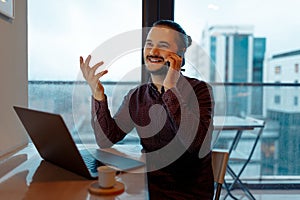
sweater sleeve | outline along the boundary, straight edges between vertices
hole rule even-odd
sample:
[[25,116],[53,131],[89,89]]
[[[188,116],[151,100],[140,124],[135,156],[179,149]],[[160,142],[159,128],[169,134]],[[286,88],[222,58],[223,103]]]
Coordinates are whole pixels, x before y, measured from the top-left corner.
[[168,113],[173,122],[173,125],[176,131],[176,135],[180,141],[190,153],[199,152],[204,141],[209,144],[205,144],[206,148],[205,153],[206,155],[210,150],[210,139],[205,139],[206,137],[211,138],[213,119],[213,112],[214,104],[211,85],[210,86],[204,82],[199,81],[199,83],[193,86],[192,90],[187,97],[182,95],[177,88],[168,89],[163,96],[163,100],[165,104]]
[[92,110],[91,108],[92,114],[92,125],[94,132],[97,144],[102,148],[110,147],[114,144],[123,139],[129,131],[130,132],[133,128],[132,123],[130,120],[128,109],[128,97],[126,96],[123,101],[118,111],[114,117],[112,117],[109,109],[107,99],[102,101],[98,101],[92,97]]

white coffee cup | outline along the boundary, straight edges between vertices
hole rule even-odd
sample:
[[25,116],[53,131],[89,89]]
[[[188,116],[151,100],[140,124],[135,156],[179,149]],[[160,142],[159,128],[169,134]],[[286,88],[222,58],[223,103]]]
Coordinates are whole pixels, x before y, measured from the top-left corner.
[[110,188],[114,186],[116,182],[116,170],[110,167],[106,166],[101,166],[97,168],[98,174],[98,183],[101,188]]

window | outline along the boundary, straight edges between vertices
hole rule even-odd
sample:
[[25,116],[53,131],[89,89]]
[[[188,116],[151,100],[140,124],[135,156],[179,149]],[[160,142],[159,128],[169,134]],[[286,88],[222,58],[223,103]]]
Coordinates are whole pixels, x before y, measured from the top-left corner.
[[[109,68],[109,72],[103,79],[107,93],[107,95],[121,95],[140,82],[141,50],[136,48],[129,49],[130,45],[140,42],[141,38],[137,37],[128,38],[127,42],[123,44],[116,43],[114,39],[123,34],[129,33],[142,27],[142,5],[140,0],[122,1],[124,0],[110,1],[103,0],[91,1],[76,1],[70,0],[50,1],[28,0],[28,53],[29,67],[28,71],[29,83],[29,107],[37,109],[61,114],[77,142],[88,141],[92,141],[94,138],[93,134],[80,135],[81,132],[90,133],[90,90],[86,83],[82,81],[79,65],[79,56],[86,57],[104,45],[106,49],[104,52],[127,48],[127,50],[117,55],[108,62],[106,54],[98,58],[98,63],[102,58],[106,63],[105,67]],[[114,101],[109,103],[111,107],[120,102]],[[113,82],[123,82],[116,86]],[[109,46],[104,42],[110,42]],[[118,100],[123,98],[114,98]]]
[[[194,43],[202,49],[209,59],[204,59],[192,51],[190,53],[195,55],[187,58],[188,62],[194,63],[201,75],[214,86],[215,107],[217,114],[219,109],[225,108],[227,115],[254,116],[262,118],[268,122],[264,130],[268,134],[262,134],[261,143],[258,148],[254,161],[260,163],[259,167],[252,170],[245,174],[244,179],[256,177],[261,180],[270,175],[275,181],[286,180],[291,177],[295,179],[295,182],[300,183],[299,179],[300,169],[298,163],[300,162],[299,155],[299,145],[295,144],[295,131],[299,137],[300,122],[290,120],[300,114],[300,108],[292,106],[299,101],[295,97],[295,85],[288,85],[297,78],[294,73],[299,73],[298,61],[300,57],[299,41],[300,28],[295,29],[292,27],[300,27],[300,21],[293,20],[298,18],[297,9],[300,5],[300,1],[288,0],[280,0],[276,1],[268,0],[262,2],[258,0],[247,1],[225,0],[227,1],[205,0],[200,1],[196,0],[175,0],[175,21],[179,22],[192,38]],[[225,88],[226,95],[219,95],[220,81]],[[285,72],[285,66],[291,66],[290,70]],[[239,94],[245,94],[242,98]],[[276,176],[282,176],[278,180]],[[244,39],[239,41],[239,37]]]
[[297,62],[294,66],[294,70],[296,74],[297,73],[299,72],[299,64]]
[[298,97],[296,95],[294,98],[294,106],[297,106],[298,104]]
[[[300,120],[290,120],[300,113],[299,107],[291,108],[291,103],[286,103],[280,97],[292,99],[295,93],[291,92],[292,87],[284,85],[285,82],[296,79],[289,74],[284,74],[281,68],[288,59],[289,66],[293,67],[294,61],[289,61],[290,49],[299,54],[300,32],[300,21],[294,20],[298,18],[298,10],[300,1],[288,0],[273,1],[269,0],[235,1],[236,0],[221,1],[175,0],[175,21],[179,22],[192,38],[196,50],[188,50],[186,61],[187,65],[185,74],[195,76],[208,81],[214,86],[216,105],[216,114],[224,114],[227,110],[236,115],[253,115],[267,120],[267,134],[263,134],[260,146],[255,157],[255,164],[261,167],[252,171],[249,177],[259,176],[258,180],[262,180],[266,175],[270,175],[275,181],[288,180],[283,177],[296,178],[300,174],[299,161],[299,143],[293,142],[300,129]],[[74,114],[71,107],[74,97],[72,92],[80,87],[84,87],[84,94],[78,110],[89,111],[89,93],[86,85],[77,83],[78,69],[78,59],[80,55],[86,56],[104,42],[121,33],[140,28],[142,20],[142,6],[139,0],[124,1],[120,0],[112,1],[101,0],[93,1],[73,1],[69,0],[55,1],[48,1],[28,0],[29,72],[29,106],[54,112],[61,113],[76,137],[76,129],[74,125]],[[131,56],[138,59],[130,59],[130,65],[140,65],[140,56],[129,53],[126,58],[122,56],[113,63],[112,69]],[[107,76],[106,85],[109,95],[114,95],[114,81],[124,80],[117,76]],[[125,81],[123,86],[127,89],[141,80],[139,75],[134,79]],[[219,88],[215,82],[221,82],[226,90],[226,94],[219,95]],[[88,119],[75,116],[75,121],[79,124],[90,123]],[[242,44],[237,42],[238,35],[245,39]],[[279,52],[281,56],[274,58],[274,63],[268,63]],[[299,71],[297,62],[294,67],[294,72]],[[238,80],[243,83],[234,83]],[[244,74],[232,74],[239,72]],[[255,80],[255,86],[251,85]],[[244,64],[239,65],[239,61]],[[285,76],[275,76],[280,74]]]
[[281,72],[281,66],[275,66],[275,74],[280,74]]
[[275,95],[274,100],[275,105],[276,104],[280,104],[281,98],[279,95]]
[[[128,1],[126,2],[120,0],[111,2],[103,0],[91,1],[74,1],[68,0],[50,1],[28,0],[29,26],[28,25],[29,55],[29,80],[54,80],[71,81],[76,80],[79,73],[78,62],[80,54],[85,57],[94,51],[100,45],[118,35],[137,29],[141,29],[141,4],[139,0]],[[127,67],[140,65],[140,56],[132,60],[132,58],[130,63],[125,58]],[[113,74],[105,80],[116,81],[120,78]],[[109,21],[107,16],[115,16],[109,18]],[[128,57],[132,56],[126,52]],[[137,82],[140,77],[136,77]],[[125,14],[124,10],[128,10]],[[109,66],[113,68],[116,66]]]

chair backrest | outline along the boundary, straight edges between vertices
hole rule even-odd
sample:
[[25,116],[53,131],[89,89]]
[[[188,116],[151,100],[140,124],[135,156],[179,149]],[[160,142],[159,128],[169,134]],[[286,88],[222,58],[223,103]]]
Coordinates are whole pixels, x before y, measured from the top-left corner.
[[224,182],[226,171],[228,161],[229,157],[229,153],[227,151],[223,150],[218,150],[216,149],[212,151],[212,165],[214,177],[214,180],[217,185],[215,195],[215,200],[219,199],[221,190],[222,189],[222,185]]

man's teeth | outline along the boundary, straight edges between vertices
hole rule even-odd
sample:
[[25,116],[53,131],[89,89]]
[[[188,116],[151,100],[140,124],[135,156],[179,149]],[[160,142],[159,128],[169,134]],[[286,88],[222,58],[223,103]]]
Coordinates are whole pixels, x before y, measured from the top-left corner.
[[157,58],[159,59],[153,58],[149,58],[150,62],[157,63],[162,62],[162,59]]

